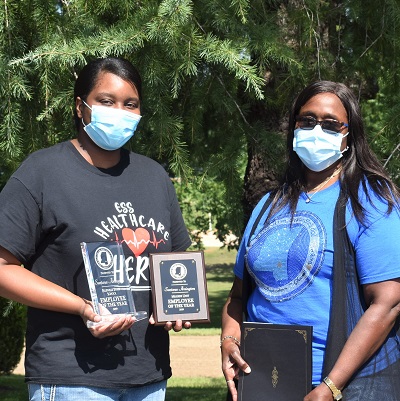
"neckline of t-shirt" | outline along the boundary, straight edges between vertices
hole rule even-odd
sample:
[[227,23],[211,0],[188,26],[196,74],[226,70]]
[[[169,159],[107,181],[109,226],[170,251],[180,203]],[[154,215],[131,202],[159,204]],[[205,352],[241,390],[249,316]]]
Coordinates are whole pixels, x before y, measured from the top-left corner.
[[115,166],[106,169],[97,167],[89,163],[81,154],[76,148],[71,141],[67,141],[67,146],[72,152],[79,163],[82,166],[87,170],[95,174],[103,176],[115,176],[120,175],[129,163],[129,151],[121,147],[121,157],[119,162]]
[[337,180],[329,186],[325,188],[322,189],[316,193],[315,194],[315,200],[313,194],[309,195],[304,191],[301,194],[301,198],[302,196],[303,200],[307,201],[307,198],[311,200],[307,203],[318,202],[318,204],[321,200],[321,195],[329,195],[332,191],[337,190],[340,185],[340,180]]

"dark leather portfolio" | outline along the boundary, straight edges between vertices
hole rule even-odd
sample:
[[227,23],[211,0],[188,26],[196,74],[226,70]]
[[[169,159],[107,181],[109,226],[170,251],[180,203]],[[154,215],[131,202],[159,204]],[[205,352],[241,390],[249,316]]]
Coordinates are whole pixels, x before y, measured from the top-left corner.
[[251,374],[241,373],[239,378],[238,395],[238,401],[302,401],[305,395],[311,391],[312,383],[312,326],[283,325],[263,323],[243,322],[242,327],[241,354],[251,367]]

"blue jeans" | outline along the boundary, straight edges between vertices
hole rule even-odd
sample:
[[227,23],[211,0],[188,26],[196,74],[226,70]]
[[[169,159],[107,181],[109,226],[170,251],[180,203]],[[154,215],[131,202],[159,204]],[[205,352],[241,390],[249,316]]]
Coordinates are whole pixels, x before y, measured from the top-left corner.
[[29,396],[29,401],[117,401],[164,401],[167,382],[162,380],[161,382],[139,387],[125,388],[110,388],[92,387],[74,386],[52,385],[28,384]]

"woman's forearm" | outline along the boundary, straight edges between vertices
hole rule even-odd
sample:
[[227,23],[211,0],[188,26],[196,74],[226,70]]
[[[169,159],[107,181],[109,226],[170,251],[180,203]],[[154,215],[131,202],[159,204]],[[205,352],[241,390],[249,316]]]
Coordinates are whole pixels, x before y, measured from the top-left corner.
[[232,288],[225,304],[222,310],[222,330],[221,339],[225,336],[233,336],[240,339],[240,327],[242,320],[242,302],[241,279],[235,278]]
[[393,308],[388,309],[385,305],[373,304],[365,312],[350,335],[339,357],[332,370],[329,374],[329,378],[333,381],[338,388],[343,389],[350,379],[371,356],[373,356],[385,340],[390,331],[393,327],[399,313]]
[[86,304],[83,299],[62,287],[55,284],[31,272],[22,266],[13,264],[7,264],[3,262],[0,265],[0,296],[13,300],[32,307],[73,314],[81,314]]
[[369,358],[375,354],[375,353],[384,342],[400,314],[400,278],[386,281],[364,285],[363,290],[366,301],[369,306],[356,325],[349,337],[338,359],[329,375],[330,378],[338,388],[343,388],[351,378]]
[[221,343],[221,344],[226,341],[232,341],[236,343],[236,344],[240,344],[241,330],[241,302],[236,299],[229,298],[223,308],[222,317]]

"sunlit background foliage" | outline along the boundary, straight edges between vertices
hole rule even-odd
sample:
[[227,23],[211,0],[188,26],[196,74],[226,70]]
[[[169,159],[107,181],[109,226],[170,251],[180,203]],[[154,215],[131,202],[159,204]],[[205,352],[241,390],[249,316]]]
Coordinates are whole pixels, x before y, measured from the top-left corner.
[[22,160],[33,151],[75,136],[72,120],[74,80],[84,64],[93,57],[122,56],[131,60],[140,70],[144,80],[142,120],[137,134],[129,145],[133,150],[146,154],[162,163],[174,179],[187,223],[192,232],[207,231],[212,226],[221,237],[230,232],[240,235],[245,221],[257,201],[276,181],[282,169],[287,111],[296,94],[309,82],[316,79],[342,80],[353,89],[361,102],[371,144],[397,183],[400,178],[399,142],[400,86],[399,78],[400,4],[397,0],[374,1],[370,0],[195,0],[0,0],[0,186],[4,183]]

